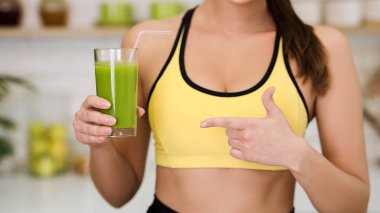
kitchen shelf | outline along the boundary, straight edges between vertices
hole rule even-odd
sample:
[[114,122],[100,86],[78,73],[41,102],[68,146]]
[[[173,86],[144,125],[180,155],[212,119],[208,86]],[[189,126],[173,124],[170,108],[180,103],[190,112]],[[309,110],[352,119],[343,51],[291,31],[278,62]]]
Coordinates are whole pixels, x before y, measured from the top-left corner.
[[0,28],[0,38],[78,38],[82,37],[87,38],[97,38],[118,37],[122,37],[126,32],[129,28],[113,28],[109,27],[105,28],[86,28],[76,29],[59,27],[55,28],[34,28],[30,29],[17,27],[15,28]]
[[[17,27],[13,28],[0,28],[0,38],[75,38],[82,37],[87,38],[122,37],[128,29],[127,27],[122,28],[104,27],[83,28],[77,29],[60,27],[54,28],[32,28],[30,29],[26,28]],[[359,27],[347,28],[337,28],[345,33],[350,34],[380,34],[380,25],[371,24],[373,25],[368,25]]]
[[368,24],[358,27],[338,27],[339,30],[345,33],[352,34],[380,34],[380,24]]

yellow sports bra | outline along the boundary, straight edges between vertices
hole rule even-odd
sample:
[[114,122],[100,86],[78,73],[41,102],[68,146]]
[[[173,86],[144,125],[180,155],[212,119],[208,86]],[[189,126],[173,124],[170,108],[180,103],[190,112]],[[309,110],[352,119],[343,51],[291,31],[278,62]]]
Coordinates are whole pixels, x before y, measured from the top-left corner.
[[230,155],[230,148],[224,128],[200,128],[200,123],[205,119],[213,117],[249,117],[262,118],[266,116],[266,112],[261,100],[263,92],[270,87],[277,87],[273,98],[282,111],[295,134],[303,137],[308,123],[308,110],[303,96],[291,71],[287,57],[283,51],[282,41],[277,31],[273,55],[269,66],[265,74],[257,84],[246,90],[240,92],[224,93],[209,90],[194,83],[187,75],[184,60],[186,42],[194,9],[187,12],[184,16],[170,55],[153,85],[148,98],[148,107],[149,119],[155,142],[155,156],[157,164],[164,167],[177,168],[239,168],[265,170],[283,170],[287,168],[276,166],[271,166],[239,160]]

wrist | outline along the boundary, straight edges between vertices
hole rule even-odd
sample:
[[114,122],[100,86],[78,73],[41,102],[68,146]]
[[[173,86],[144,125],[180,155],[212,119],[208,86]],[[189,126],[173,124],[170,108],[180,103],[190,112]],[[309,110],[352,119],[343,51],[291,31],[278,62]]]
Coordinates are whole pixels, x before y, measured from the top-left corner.
[[312,148],[303,137],[297,137],[293,142],[294,144],[290,154],[289,155],[288,162],[286,166],[291,172],[300,173],[304,164],[306,161],[309,155]]

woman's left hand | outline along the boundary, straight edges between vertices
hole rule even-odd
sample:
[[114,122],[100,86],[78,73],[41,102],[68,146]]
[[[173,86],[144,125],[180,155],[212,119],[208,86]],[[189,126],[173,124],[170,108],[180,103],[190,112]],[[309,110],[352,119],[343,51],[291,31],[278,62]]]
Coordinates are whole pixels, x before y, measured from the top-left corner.
[[272,87],[265,91],[262,97],[263,104],[267,112],[267,117],[259,119],[255,118],[213,118],[207,119],[201,123],[201,128],[218,127],[222,127],[226,128],[226,133],[229,138],[228,142],[231,147],[230,154],[234,157],[241,160],[268,165],[277,165],[289,168],[295,165],[299,159],[299,153],[305,143],[303,138],[300,137],[295,134],[290,127],[285,117],[274,101],[273,96],[275,89],[276,88]]

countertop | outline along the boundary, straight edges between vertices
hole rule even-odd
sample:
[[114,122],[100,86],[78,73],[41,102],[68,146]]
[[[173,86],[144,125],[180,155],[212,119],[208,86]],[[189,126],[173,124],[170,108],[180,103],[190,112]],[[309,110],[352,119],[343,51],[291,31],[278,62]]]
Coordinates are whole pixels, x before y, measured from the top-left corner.
[[[53,178],[45,179],[36,178],[27,174],[13,174],[0,177],[0,212],[15,213],[67,213],[84,212],[88,213],[105,212],[145,212],[145,207],[149,206],[153,199],[153,190],[152,183],[146,184],[139,190],[139,192],[132,201],[120,209],[116,209],[107,204],[98,192],[89,177],[83,177],[72,173],[68,173]],[[153,181],[153,178],[146,178],[148,179]]]

